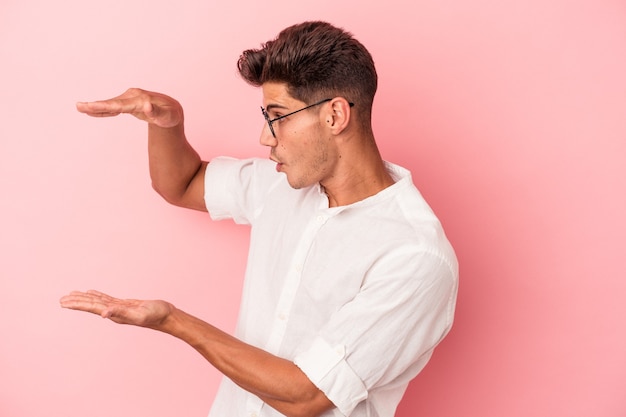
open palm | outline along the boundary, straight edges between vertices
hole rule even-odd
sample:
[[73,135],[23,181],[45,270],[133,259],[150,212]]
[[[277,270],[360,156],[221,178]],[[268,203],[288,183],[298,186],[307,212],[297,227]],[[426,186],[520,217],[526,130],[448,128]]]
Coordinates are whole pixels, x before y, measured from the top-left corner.
[[153,328],[162,323],[168,316],[174,307],[171,304],[162,300],[150,300],[118,299],[98,291],[92,290],[85,292],[75,291],[61,298],[60,302],[62,307],[70,309],[88,312],[99,315],[104,318],[107,318],[117,323]]
[[178,101],[164,94],[148,91],[136,88],[130,88],[122,94],[111,99],[91,102],[80,102],[76,104],[77,110],[90,116],[95,117],[109,117],[116,116],[123,113],[130,114],[140,119],[164,128],[168,128],[180,125],[183,121],[183,110]]

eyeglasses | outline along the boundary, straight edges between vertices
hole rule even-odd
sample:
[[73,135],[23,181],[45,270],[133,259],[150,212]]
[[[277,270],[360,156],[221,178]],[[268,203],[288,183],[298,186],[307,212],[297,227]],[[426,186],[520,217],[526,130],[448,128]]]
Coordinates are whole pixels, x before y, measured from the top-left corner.
[[[273,123],[281,119],[285,118],[294,114],[310,108],[324,103],[333,100],[330,98],[328,98],[312,104],[300,109],[278,117],[271,119],[265,108],[261,107],[262,113],[268,125],[273,137],[276,138],[275,132],[273,128]],[[349,103],[350,107],[354,106],[354,103]]]

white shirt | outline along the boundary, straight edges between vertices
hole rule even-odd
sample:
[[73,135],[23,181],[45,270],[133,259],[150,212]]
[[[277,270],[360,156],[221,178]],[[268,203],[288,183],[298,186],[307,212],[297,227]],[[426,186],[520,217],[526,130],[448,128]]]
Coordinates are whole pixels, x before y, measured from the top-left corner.
[[[347,206],[329,208],[328,199],[319,185],[297,190],[290,187],[284,174],[276,173],[274,162],[259,159],[241,160],[217,158],[207,165],[204,202],[214,220],[230,218],[239,223],[251,225],[251,241],[236,336],[247,343],[294,362],[337,407],[322,416],[392,417],[409,382],[427,363],[435,347],[448,332],[452,324],[458,284],[458,267],[456,258],[439,222],[412,182],[409,171],[388,163],[387,168],[396,182],[376,195]],[[224,377],[209,417],[274,417],[283,415],[242,389]]]

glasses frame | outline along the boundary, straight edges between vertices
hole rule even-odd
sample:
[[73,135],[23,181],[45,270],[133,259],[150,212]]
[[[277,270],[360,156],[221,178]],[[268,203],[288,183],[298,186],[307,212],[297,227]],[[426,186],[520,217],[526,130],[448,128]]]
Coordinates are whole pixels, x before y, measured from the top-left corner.
[[[265,119],[268,124],[269,129],[275,139],[276,138],[276,134],[273,127],[273,123],[277,121],[297,113],[310,108],[327,102],[332,100],[332,98],[327,98],[315,103],[306,106],[302,108],[289,113],[284,115],[279,116],[273,119],[270,118],[265,108],[261,106],[261,110],[263,115]],[[350,107],[354,106],[354,103],[349,103]]]

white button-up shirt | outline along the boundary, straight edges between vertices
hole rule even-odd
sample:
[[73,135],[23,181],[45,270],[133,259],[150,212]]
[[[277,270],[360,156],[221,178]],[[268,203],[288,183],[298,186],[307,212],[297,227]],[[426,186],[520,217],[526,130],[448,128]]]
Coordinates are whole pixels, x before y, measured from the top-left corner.
[[[409,171],[391,164],[386,165],[396,183],[375,195],[352,205],[329,208],[327,197],[319,185],[297,190],[291,188],[284,175],[275,171],[273,162],[259,159],[241,160],[218,158],[210,162],[206,170],[205,197],[207,209],[214,220],[229,218],[238,223],[251,225],[251,241],[236,336],[242,341],[294,362],[337,407],[323,416],[392,417],[409,382],[427,363],[435,347],[448,332],[452,324],[458,284],[458,267],[455,255],[437,219],[412,182]],[[209,417],[274,417],[282,415],[224,377]]]

